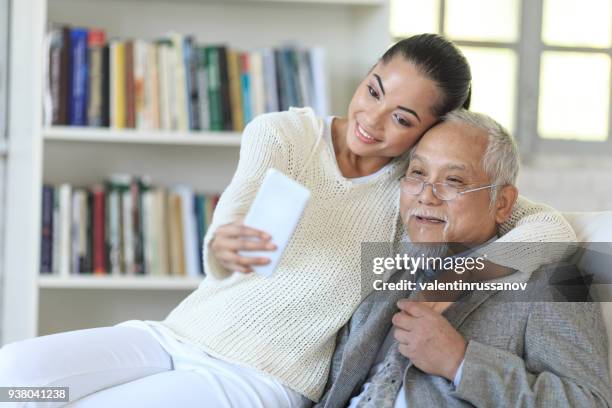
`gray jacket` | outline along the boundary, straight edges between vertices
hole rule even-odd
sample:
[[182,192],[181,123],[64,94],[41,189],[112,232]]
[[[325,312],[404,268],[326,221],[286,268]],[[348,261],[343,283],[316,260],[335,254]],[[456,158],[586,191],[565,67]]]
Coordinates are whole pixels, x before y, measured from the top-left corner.
[[[404,373],[403,382],[409,408],[432,407],[612,407],[612,394],[607,365],[607,338],[599,303],[562,303],[547,301],[546,292],[550,292],[549,300],[553,300],[553,291],[547,283],[551,275],[560,266],[547,266],[534,273],[526,292],[473,292],[456,302],[444,312],[444,316],[468,341],[461,381],[456,389],[447,379],[427,374],[410,364]],[[317,407],[345,407],[351,397],[359,394],[380,347],[391,327],[391,317],[397,312],[396,301],[410,294],[397,291],[393,292],[374,292],[364,300],[339,335],[325,392]],[[390,280],[396,281],[407,276],[397,272]],[[538,302],[530,302],[534,290],[538,291]]]

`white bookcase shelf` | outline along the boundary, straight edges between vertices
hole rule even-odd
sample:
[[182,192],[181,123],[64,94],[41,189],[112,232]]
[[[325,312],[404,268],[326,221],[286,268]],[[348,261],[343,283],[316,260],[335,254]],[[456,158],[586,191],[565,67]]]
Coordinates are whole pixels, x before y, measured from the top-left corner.
[[161,277],[139,276],[72,276],[68,277],[48,276],[41,275],[38,280],[39,287],[45,289],[106,289],[145,290],[195,290],[203,279],[181,277]]
[[115,143],[146,144],[177,145],[204,146],[240,146],[241,134],[237,132],[179,132],[152,130],[150,131],[130,129],[113,129],[101,128],[58,126],[59,127],[44,128],[43,133],[45,142],[50,141],[77,142]]
[[9,178],[6,189],[6,215],[5,274],[0,294],[2,331],[0,344],[62,331],[110,325],[129,319],[162,319],[193,290],[197,288],[202,280],[184,277],[82,276],[40,276],[41,220],[42,188],[44,184],[70,183],[74,186],[87,186],[104,181],[112,174],[121,173],[150,176],[152,184],[167,187],[184,184],[204,193],[220,193],[229,183],[237,165],[241,135],[234,132],[173,132],[70,127],[45,128],[42,124],[45,31],[48,22],[105,29],[108,38],[139,38],[153,40],[171,31],[193,35],[198,44],[225,44],[240,51],[294,44],[306,47],[323,47],[325,51],[325,71],[331,115],[345,115],[356,85],[391,43],[388,0],[42,0],[20,0],[11,2],[8,115],[11,119],[8,130]]

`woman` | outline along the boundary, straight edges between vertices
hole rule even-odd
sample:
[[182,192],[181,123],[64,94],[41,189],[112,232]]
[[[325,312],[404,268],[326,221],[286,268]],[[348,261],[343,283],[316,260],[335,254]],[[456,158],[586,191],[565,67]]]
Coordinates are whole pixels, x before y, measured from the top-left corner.
[[[349,318],[362,298],[359,275],[361,242],[390,242],[400,239],[398,178],[405,172],[408,151],[441,116],[454,109],[468,106],[471,76],[467,62],[455,45],[436,35],[426,34],[402,40],[387,51],[358,87],[350,104],[347,118],[318,118],[307,108],[263,115],[250,123],[245,129],[238,168],[220,201],[205,240],[205,267],[209,277],[162,322],[128,321],[114,327],[77,331],[34,339],[8,346],[0,354],[0,385],[10,369],[7,359],[33,352],[43,355],[45,372],[33,380],[32,371],[38,369],[29,358],[25,368],[13,366],[25,384],[67,384],[71,378],[86,377],[71,389],[72,399],[87,395],[76,406],[108,406],[119,403],[152,406],[180,405],[233,406],[302,406],[320,398],[326,380],[336,334]],[[311,199],[274,275],[267,278],[251,272],[251,265],[265,263],[266,259],[240,256],[237,251],[275,248],[266,233],[241,226],[240,220],[248,209],[267,169],[274,167],[311,189]],[[505,236],[514,241],[539,241],[553,233],[562,241],[574,238],[572,229],[559,215],[523,201],[516,207],[512,223],[506,229],[522,224]],[[76,360],[64,368],[56,368],[54,362],[69,349]],[[506,265],[525,267],[519,259],[504,259]],[[84,357],[88,349],[99,357]],[[527,265],[532,271],[539,265]]]

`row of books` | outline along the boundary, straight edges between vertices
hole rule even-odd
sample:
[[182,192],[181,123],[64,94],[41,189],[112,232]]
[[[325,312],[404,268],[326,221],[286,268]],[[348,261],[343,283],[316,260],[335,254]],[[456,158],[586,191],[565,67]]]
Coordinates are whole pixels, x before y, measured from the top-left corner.
[[268,48],[242,52],[224,45],[198,45],[193,37],[175,33],[154,41],[139,39],[112,39],[107,42],[105,30],[52,25],[47,34],[46,49],[45,126],[64,125],[187,131],[194,130],[240,131],[254,117],[262,113],[286,110],[292,106],[311,106],[320,115],[326,115],[328,110],[324,50],[318,47],[308,49],[295,46]]
[[73,274],[177,276],[201,277],[204,273],[202,259],[203,238],[219,196],[196,193],[189,186],[179,185],[171,188],[155,187],[145,178],[128,175],[113,175],[104,183],[84,188],[65,183],[57,186],[43,185],[42,205],[41,273],[67,277]]

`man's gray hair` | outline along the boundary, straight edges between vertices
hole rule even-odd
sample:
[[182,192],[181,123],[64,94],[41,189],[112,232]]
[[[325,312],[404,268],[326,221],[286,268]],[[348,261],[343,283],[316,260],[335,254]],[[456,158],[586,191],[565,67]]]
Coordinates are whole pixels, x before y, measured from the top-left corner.
[[[519,171],[520,161],[518,150],[515,140],[503,126],[487,115],[470,111],[463,109],[457,109],[444,116],[443,122],[456,122],[463,123],[484,131],[488,136],[488,142],[482,162],[484,170],[491,180],[491,183],[499,186],[510,185],[515,185]],[[497,188],[491,188],[491,199],[492,203],[496,200]]]

